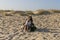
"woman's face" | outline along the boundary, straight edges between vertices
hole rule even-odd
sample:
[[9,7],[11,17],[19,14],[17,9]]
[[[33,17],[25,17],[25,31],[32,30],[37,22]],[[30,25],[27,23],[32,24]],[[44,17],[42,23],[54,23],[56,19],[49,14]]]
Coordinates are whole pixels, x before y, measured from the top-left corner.
[[30,20],[30,17],[28,15],[27,20]]
[[30,20],[29,16],[27,19]]

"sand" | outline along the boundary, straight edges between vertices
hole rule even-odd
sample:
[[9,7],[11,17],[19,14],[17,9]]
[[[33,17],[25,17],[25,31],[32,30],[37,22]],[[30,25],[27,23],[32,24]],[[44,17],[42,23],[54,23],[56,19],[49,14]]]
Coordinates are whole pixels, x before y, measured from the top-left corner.
[[34,32],[22,32],[21,30],[21,26],[23,22],[24,22],[27,17],[25,16],[15,16],[17,15],[11,16],[0,16],[0,40],[60,40],[60,14],[56,13],[57,14],[44,15],[37,15],[33,16],[35,15],[31,16],[33,17],[33,21],[35,25],[37,28],[38,29]]

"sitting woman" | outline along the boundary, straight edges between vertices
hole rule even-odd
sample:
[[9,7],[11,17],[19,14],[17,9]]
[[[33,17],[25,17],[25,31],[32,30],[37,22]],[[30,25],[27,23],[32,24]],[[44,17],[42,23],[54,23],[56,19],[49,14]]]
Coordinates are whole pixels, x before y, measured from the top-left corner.
[[25,23],[24,24],[24,28],[22,28],[26,31],[31,31],[31,30],[34,26],[32,18],[32,16],[28,16],[28,17]]

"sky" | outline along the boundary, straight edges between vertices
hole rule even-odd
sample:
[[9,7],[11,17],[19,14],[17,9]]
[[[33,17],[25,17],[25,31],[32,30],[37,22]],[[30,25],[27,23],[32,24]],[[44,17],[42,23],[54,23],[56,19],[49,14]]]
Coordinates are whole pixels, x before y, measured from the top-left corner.
[[44,9],[60,9],[60,0],[0,0],[0,9],[3,10],[31,10]]

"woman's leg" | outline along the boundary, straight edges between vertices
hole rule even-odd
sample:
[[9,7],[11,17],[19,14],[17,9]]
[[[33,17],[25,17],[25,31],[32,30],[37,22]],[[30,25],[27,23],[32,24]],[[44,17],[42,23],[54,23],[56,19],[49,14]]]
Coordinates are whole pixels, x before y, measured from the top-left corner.
[[25,32],[26,30],[27,32],[28,28],[25,24],[24,29]]

